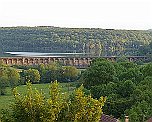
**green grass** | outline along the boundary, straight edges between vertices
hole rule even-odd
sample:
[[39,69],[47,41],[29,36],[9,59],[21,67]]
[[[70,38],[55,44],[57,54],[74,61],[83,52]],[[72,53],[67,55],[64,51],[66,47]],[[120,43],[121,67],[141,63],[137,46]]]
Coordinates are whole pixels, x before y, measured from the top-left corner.
[[[14,99],[12,93],[11,88],[8,87],[6,90],[6,95],[2,96],[0,96],[0,112],[1,110],[2,109],[8,109],[11,104],[12,103]],[[66,83],[60,83],[60,88],[61,92],[67,92],[71,93],[76,87],[75,88],[76,84],[77,83],[72,82],[74,83],[68,83],[70,84]],[[42,90],[45,95],[46,98],[49,97],[49,88],[50,84],[33,84],[32,87],[34,90],[35,88],[40,91]],[[18,86],[17,89],[19,93],[24,95],[25,93],[26,95],[26,89],[27,89],[26,85],[21,85],[23,86]]]

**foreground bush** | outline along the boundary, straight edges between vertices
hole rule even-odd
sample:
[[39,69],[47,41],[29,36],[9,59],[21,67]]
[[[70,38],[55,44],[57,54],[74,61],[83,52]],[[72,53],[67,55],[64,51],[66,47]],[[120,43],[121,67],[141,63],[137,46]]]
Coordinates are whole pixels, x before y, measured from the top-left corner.
[[102,96],[99,100],[95,99],[94,99],[90,96],[86,96],[83,91],[83,86],[82,86],[76,90],[74,92],[70,97],[65,93],[61,93],[59,89],[59,84],[58,86],[57,80],[50,85],[50,96],[49,98],[45,98],[43,93],[37,90],[33,90],[32,87],[31,83],[27,83],[27,91],[26,95],[21,96],[15,88],[13,92],[14,94],[15,101],[12,105],[9,111],[5,110],[3,112],[1,117],[2,121],[3,122],[98,122],[101,116],[102,112],[102,107],[104,104],[105,100]]

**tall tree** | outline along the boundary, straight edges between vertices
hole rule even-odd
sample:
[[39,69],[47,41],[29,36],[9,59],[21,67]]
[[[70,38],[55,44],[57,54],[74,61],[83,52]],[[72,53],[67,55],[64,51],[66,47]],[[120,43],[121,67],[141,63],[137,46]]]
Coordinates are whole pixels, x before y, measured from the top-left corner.
[[12,89],[14,88],[19,84],[20,76],[19,72],[15,69],[13,68],[8,68],[8,77],[9,83]]
[[116,71],[114,66],[112,62],[108,61],[96,60],[98,61],[94,61],[89,68],[85,71],[83,75],[84,81],[84,86],[88,88],[90,88],[92,86],[103,84],[107,84],[107,83],[115,81]]

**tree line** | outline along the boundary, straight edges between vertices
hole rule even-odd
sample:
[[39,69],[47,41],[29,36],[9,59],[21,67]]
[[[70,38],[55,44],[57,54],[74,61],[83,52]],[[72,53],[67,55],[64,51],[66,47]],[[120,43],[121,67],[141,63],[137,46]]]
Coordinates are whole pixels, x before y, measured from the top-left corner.
[[72,82],[77,80],[80,74],[76,67],[70,66],[63,66],[58,63],[54,63],[45,65],[43,64],[32,66],[22,66],[16,65],[12,67],[5,65],[2,62],[0,65],[0,95],[5,95],[6,93],[6,87],[11,87],[13,91],[13,89],[17,86],[20,85],[25,85],[27,81],[29,81],[34,84],[37,83],[49,83],[52,81],[58,80],[60,82]]
[[70,28],[48,27],[1,27],[0,30],[0,52],[17,51],[22,51],[43,52],[83,52],[90,53],[93,55],[120,55],[118,56],[125,55],[140,55],[139,52],[139,48],[150,43],[152,40],[152,34],[150,30],[110,30],[106,29],[90,28]]

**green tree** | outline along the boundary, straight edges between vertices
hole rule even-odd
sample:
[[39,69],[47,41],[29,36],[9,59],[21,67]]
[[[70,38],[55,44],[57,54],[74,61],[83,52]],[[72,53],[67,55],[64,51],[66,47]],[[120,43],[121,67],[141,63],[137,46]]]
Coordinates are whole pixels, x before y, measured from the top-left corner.
[[20,75],[16,69],[12,68],[8,68],[8,79],[10,86],[12,89],[16,87],[19,83],[20,77]]
[[121,72],[119,76],[119,80],[121,81],[124,80],[122,81],[129,80],[130,80],[137,84],[141,81],[143,80],[143,74],[141,73],[139,68],[131,68],[127,69],[125,72]]
[[117,86],[117,91],[116,92],[120,95],[125,98],[127,98],[132,94],[135,89],[135,85],[131,80],[128,80],[124,81],[120,81]]
[[5,95],[6,91],[5,90],[7,86],[9,86],[8,80],[8,76],[7,72],[8,74],[7,67],[1,66],[0,69],[0,93],[1,95]]
[[103,108],[104,113],[110,115],[112,115],[118,118],[123,115],[125,110],[130,108],[133,104],[133,100],[131,99],[130,98],[130,97],[132,94],[135,88],[135,86],[132,81],[128,81],[130,80],[126,81],[121,81],[114,83],[115,82],[110,82],[107,84],[97,85],[92,87],[91,90],[91,94],[92,94],[94,98],[99,98],[101,96],[107,96],[107,100],[104,107]]
[[49,81],[50,83],[51,80],[47,78],[50,77],[46,75],[47,73],[47,72],[46,68],[44,64],[40,64],[39,66],[38,64],[38,69],[41,77],[40,78],[40,83],[47,83]]
[[69,102],[69,107],[66,109],[69,109],[69,112],[67,112],[65,117],[67,118],[63,121],[66,122],[95,122],[99,122],[99,121],[101,117],[102,112],[102,108],[104,105],[105,99],[106,101],[105,97],[100,97],[99,100],[95,99],[93,99],[90,95],[88,96],[85,95],[83,91],[83,86],[82,86],[76,90],[73,94],[72,100],[71,98]]
[[46,64],[48,65],[40,64],[38,67],[38,69],[40,73],[41,77],[41,81],[39,82],[48,83],[51,81],[58,80],[58,81],[62,81],[62,76],[63,72],[62,74],[63,70],[62,72],[62,66],[57,62],[53,62],[55,63]]
[[126,110],[125,113],[128,114],[131,122],[143,122],[149,118],[151,117],[152,113],[152,88],[151,90],[152,86],[152,77],[147,77],[137,85],[135,91],[134,89],[132,96],[131,94],[131,99],[132,99],[134,104],[133,104],[131,108]]
[[46,104],[45,105],[45,111],[43,115],[43,121],[45,122],[49,122],[49,121],[53,122],[60,121],[60,116],[59,118],[61,111],[62,113],[62,109],[66,108],[64,107],[68,105],[67,102],[67,95],[65,94],[63,94],[60,92],[59,85],[57,82],[58,81],[54,81],[50,86],[50,98],[48,99]]
[[55,63],[52,63],[48,65],[46,65],[46,77],[50,78],[48,80],[48,82],[58,80],[62,80],[60,79],[61,77],[62,69],[61,65],[57,62],[53,62]]
[[42,93],[35,89],[35,90],[32,89],[31,82],[30,84],[28,81],[27,86],[26,96],[22,96],[18,93],[17,89],[14,89],[13,94],[14,94],[15,102],[12,106],[12,118],[13,118],[15,122],[23,122],[21,121],[28,122],[41,122],[41,116],[43,115],[44,107],[44,95]]
[[100,85],[102,84],[106,84],[110,82],[114,82],[116,79],[116,71],[114,66],[112,62],[108,61],[100,61],[96,60],[98,61],[94,61],[91,65],[83,74],[84,82],[84,86],[87,88],[91,88],[91,86]]
[[63,69],[63,78],[65,78],[69,81],[71,81],[77,77],[79,72],[78,71],[76,67],[72,66],[64,66]]
[[8,77],[6,76],[1,76],[0,79],[0,95],[5,95],[6,93],[6,88],[8,85]]
[[152,63],[149,63],[145,65],[141,68],[141,72],[143,73],[144,77],[151,76],[152,76]]
[[149,118],[151,117],[152,113],[152,106],[150,106],[150,104],[145,101],[142,101],[133,106],[130,110],[126,110],[126,112],[129,116],[130,120],[128,121],[133,122],[144,122]]
[[26,79],[25,77],[26,81],[30,80],[32,83],[38,83],[40,79],[40,75],[38,70],[34,69],[29,69],[25,71],[25,75]]
[[137,68],[138,67],[136,63],[132,62],[128,62],[130,61],[126,62],[118,62],[118,64],[123,66],[123,67],[127,69],[132,68]]

